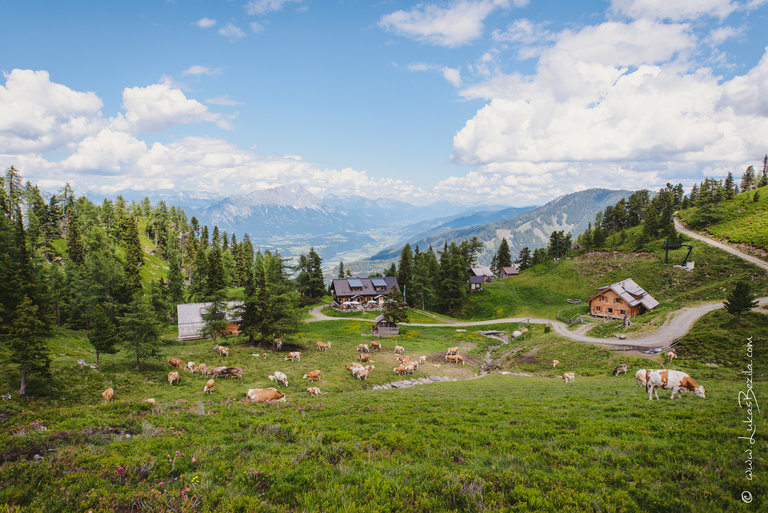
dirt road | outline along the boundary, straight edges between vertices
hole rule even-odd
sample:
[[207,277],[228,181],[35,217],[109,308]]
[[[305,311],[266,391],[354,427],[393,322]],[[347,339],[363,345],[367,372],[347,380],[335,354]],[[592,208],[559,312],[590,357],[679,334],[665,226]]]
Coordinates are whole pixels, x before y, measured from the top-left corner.
[[[457,328],[498,324],[514,324],[527,321],[536,324],[550,324],[557,333],[572,340],[601,345],[642,347],[647,348],[668,346],[676,339],[685,335],[699,318],[712,311],[723,307],[723,302],[710,302],[683,308],[671,313],[660,327],[652,332],[634,335],[630,333],[625,340],[590,337],[569,330],[566,324],[556,320],[522,317],[496,319],[483,321],[458,322],[434,324],[420,323],[402,323],[403,326],[426,327],[442,327]],[[682,233],[715,246],[768,270],[768,263],[746,254],[731,247],[708,238],[686,228],[675,218],[675,227]],[[370,319],[361,319],[330,317],[322,314],[321,309],[326,306],[315,307],[310,312],[312,318],[306,322],[337,320],[353,320],[370,322]],[[760,308],[768,308],[768,297],[758,298]]]

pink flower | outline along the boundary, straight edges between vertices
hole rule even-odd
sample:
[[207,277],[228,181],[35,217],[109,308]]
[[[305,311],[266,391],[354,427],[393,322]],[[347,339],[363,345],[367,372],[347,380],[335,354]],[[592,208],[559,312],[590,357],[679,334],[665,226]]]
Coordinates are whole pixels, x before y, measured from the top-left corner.
[[158,483],[158,486],[162,486],[164,485],[164,481],[163,483],[162,481]]
[[193,462],[191,463],[195,463],[196,461],[195,457],[193,456],[191,461]]

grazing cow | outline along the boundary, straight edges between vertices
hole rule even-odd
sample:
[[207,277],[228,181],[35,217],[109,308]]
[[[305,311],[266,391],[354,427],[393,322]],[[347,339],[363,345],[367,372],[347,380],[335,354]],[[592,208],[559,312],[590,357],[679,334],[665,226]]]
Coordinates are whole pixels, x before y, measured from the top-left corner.
[[196,362],[189,361],[186,365],[184,369],[185,370],[190,372],[193,373],[195,372],[197,367],[195,363]]
[[404,364],[408,362],[410,362],[410,356],[406,355],[400,355],[402,356],[398,356],[397,359],[400,363]]
[[114,395],[114,391],[111,387],[102,392],[102,397],[105,403],[105,404],[111,401],[112,401]]
[[273,341],[275,348],[279,351],[282,347],[283,343],[281,337],[275,337]]
[[174,381],[179,382],[179,373],[175,371],[173,371],[168,373],[168,379],[169,385],[172,385]]
[[[358,379],[367,379],[367,375],[373,370],[375,369],[375,366],[371,365],[367,365],[366,367],[361,367],[355,368],[352,372],[353,376],[354,376]],[[360,377],[361,374],[365,374],[363,378]]]
[[296,360],[300,361],[301,357],[301,352],[295,351],[293,352],[289,352],[285,358],[283,359],[285,360],[289,360],[293,361]]
[[367,362],[370,360],[371,354],[369,353],[360,353],[359,356],[359,361],[363,362]]
[[173,367],[180,369],[180,370],[184,368],[184,364],[183,361],[175,358],[168,358],[168,363]]
[[223,375],[229,377],[235,377],[239,379],[242,379],[242,369],[240,368],[223,368],[223,370],[221,370],[216,374],[219,375]]
[[463,365],[465,364],[464,359],[461,355],[457,354],[455,355],[446,355],[446,360],[450,362],[451,363],[460,363]]
[[354,374],[359,370],[363,369],[364,367],[359,364],[355,362],[351,366],[345,364],[345,369],[351,371],[352,375],[356,375]]
[[552,362],[553,368],[557,366],[560,363],[559,360],[553,360]]
[[203,388],[204,393],[212,393],[214,388],[215,382],[213,379],[209,379],[204,386],[204,390]]
[[654,394],[658,401],[657,388],[673,389],[670,399],[674,399],[677,392],[694,392],[695,395],[701,398],[705,398],[705,391],[704,387],[699,385],[686,373],[681,371],[664,369],[666,370],[646,370],[646,387],[648,391],[649,400],[652,400]]
[[575,378],[575,374],[573,372],[563,373],[562,377],[565,383],[574,382]]
[[628,365],[626,364],[621,364],[614,369],[613,374],[614,376],[618,376],[621,373],[627,374],[626,373],[628,369]]
[[427,360],[427,356],[423,355],[419,357],[418,364],[421,365],[425,364]]
[[288,384],[288,379],[287,377],[284,373],[277,371],[272,375],[268,376],[268,379],[275,382],[279,382],[283,383],[287,388]]
[[142,401],[150,404],[153,406],[157,405],[156,404],[156,402],[154,398],[146,398]]
[[224,373],[226,371],[227,367],[213,367],[208,373],[209,376],[214,377]]
[[397,345],[394,349],[394,354],[398,354],[403,355],[405,351],[405,348],[401,346]]
[[249,389],[246,393],[248,399],[254,402],[260,403],[273,404],[277,402],[285,402],[285,394],[282,393],[273,388],[266,388],[262,389]]
[[372,349],[379,351],[382,349],[381,343],[377,341],[371,341],[370,345]]
[[665,359],[667,364],[671,363],[672,360],[678,357],[675,351],[672,350],[666,353],[665,354]]
[[230,349],[226,347],[217,345],[216,347],[218,352],[219,352],[220,356],[228,357],[230,352]]
[[320,391],[319,387],[311,387],[307,388],[307,391],[310,395],[315,396],[320,395]]
[[446,355],[458,355],[459,353],[459,347],[452,347],[446,349]]
[[330,342],[326,343],[321,341],[318,341],[317,344],[318,350],[323,351],[327,350],[327,349],[331,348],[331,344]]
[[304,375],[302,379],[308,379],[311,381],[318,379],[321,373],[321,371],[319,370],[315,370]]
[[357,351],[360,352],[370,353],[369,347],[367,344],[359,344],[357,347]]
[[356,375],[356,378],[359,380],[367,380],[367,375],[368,377],[369,371],[366,369],[362,369],[364,370],[360,370]]
[[401,375],[405,374],[407,371],[406,366],[403,364],[401,364],[396,367],[393,370],[396,374]]
[[645,386],[646,382],[646,375],[647,369],[641,369],[636,372],[635,376],[636,380],[636,386],[639,384]]
[[197,371],[203,376],[205,376],[207,373],[207,365],[203,363],[199,363],[197,367]]

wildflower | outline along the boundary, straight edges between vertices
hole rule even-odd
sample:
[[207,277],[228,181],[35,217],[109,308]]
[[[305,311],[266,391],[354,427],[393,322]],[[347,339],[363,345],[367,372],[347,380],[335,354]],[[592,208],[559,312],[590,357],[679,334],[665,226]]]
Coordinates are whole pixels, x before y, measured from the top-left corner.
[[193,462],[191,463],[195,463],[196,461],[195,457],[193,456],[191,461]]

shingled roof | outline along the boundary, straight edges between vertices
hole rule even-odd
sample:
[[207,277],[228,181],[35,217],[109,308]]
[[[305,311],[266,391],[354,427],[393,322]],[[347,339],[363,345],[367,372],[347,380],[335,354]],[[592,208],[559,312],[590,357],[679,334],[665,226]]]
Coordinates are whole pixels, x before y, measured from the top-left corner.
[[[383,278],[350,278],[334,279],[331,286],[337,297],[372,296],[385,295],[393,288],[399,288],[396,277],[385,277]],[[373,280],[383,280],[385,286],[384,290],[375,290]],[[360,282],[361,288],[353,290],[350,285],[350,281],[357,285],[356,280]]]
[[632,279],[628,278],[619,282],[598,289],[598,293],[589,298],[590,300],[604,292],[611,289],[630,306],[636,306],[640,304],[648,310],[652,309],[659,305],[659,302],[649,294]]

